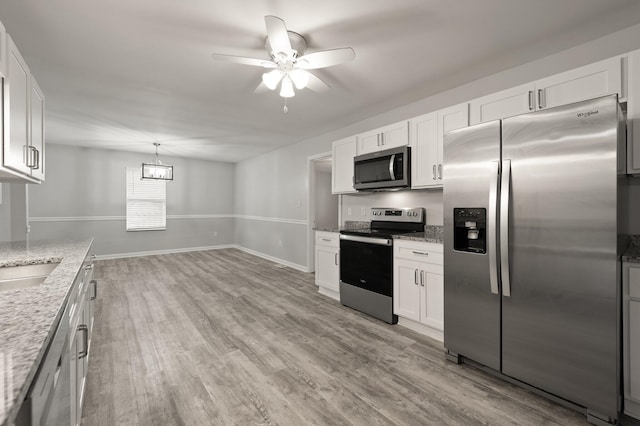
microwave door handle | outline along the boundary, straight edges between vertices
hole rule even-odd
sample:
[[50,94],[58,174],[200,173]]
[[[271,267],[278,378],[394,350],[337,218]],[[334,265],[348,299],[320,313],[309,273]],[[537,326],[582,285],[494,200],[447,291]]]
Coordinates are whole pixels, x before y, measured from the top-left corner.
[[395,173],[395,158],[396,154],[392,154],[394,155],[391,155],[389,163],[389,171],[391,179],[392,180],[396,180]]

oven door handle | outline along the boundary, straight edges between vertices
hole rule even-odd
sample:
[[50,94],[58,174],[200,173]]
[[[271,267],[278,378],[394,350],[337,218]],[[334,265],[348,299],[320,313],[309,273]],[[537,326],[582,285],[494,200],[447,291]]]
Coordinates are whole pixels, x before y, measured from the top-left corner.
[[378,245],[391,246],[393,245],[392,239],[376,238],[348,235],[340,234],[340,240],[344,240]]

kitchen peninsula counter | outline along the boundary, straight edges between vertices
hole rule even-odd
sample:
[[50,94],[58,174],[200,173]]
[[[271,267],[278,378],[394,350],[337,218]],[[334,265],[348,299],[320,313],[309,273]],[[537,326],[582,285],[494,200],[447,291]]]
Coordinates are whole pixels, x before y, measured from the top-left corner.
[[45,241],[0,243],[0,267],[6,267],[46,263],[59,263],[42,284],[25,288],[0,291],[0,387],[0,424],[4,426],[12,423],[27,393],[59,322],[71,288],[91,247],[93,239],[81,241]]

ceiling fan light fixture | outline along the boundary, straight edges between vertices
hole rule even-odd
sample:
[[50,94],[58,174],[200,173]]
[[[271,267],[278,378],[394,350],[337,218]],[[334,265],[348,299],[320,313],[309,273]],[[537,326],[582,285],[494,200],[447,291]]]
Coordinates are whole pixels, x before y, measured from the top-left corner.
[[283,76],[282,72],[277,69],[272,70],[272,71],[264,73],[262,76],[263,83],[271,90],[275,90]]
[[293,84],[291,79],[289,76],[285,76],[282,80],[281,88],[280,92],[280,96],[285,98],[289,98],[295,96],[295,93],[293,89]]
[[309,81],[309,74],[307,71],[300,69],[295,69],[290,72],[289,77],[293,82],[296,88],[300,90],[305,88]]

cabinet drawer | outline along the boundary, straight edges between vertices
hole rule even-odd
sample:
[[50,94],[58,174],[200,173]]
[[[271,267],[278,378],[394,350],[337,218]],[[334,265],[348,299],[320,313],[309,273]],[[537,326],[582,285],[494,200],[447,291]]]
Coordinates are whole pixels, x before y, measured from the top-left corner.
[[629,297],[640,299],[640,267],[629,267]]
[[416,242],[397,240],[394,243],[394,253],[395,257],[422,262],[443,265],[443,248],[441,244]]
[[332,247],[339,247],[339,233],[327,232],[316,232],[316,245],[320,245]]

